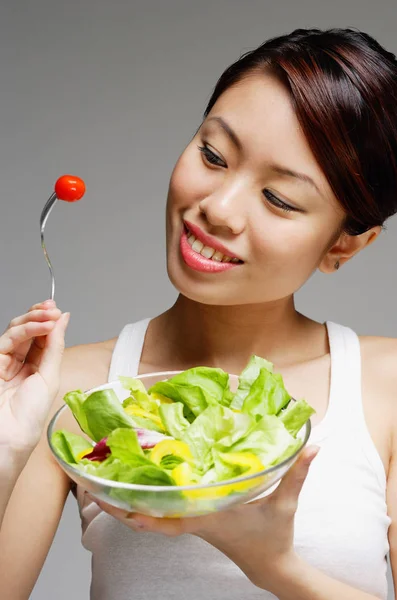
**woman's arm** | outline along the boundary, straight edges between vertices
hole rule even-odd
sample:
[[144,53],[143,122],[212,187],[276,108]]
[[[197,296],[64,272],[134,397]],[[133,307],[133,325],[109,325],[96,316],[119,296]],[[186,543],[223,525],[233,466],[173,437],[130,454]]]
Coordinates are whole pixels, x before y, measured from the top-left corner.
[[[284,567],[280,564],[280,569],[274,571],[274,578],[271,582],[271,591],[281,600],[335,600],[375,600],[376,597],[357,590],[325,575],[302,560],[295,555]],[[389,530],[390,559],[394,581],[397,582],[397,434],[397,427],[395,427],[392,437],[391,448],[391,460],[388,474],[387,491],[387,497],[388,513],[391,518],[391,524]],[[260,563],[254,568],[258,578],[255,584],[268,590],[269,581],[261,581],[261,574]],[[397,600],[397,589],[395,589],[394,599]],[[397,424],[397,415],[394,420]]]
[[395,420],[396,426],[393,430],[392,439],[392,454],[389,469],[387,488],[387,499],[388,513],[391,519],[391,523],[389,529],[390,560],[395,590],[395,600],[397,600],[397,410]]
[[282,565],[274,569],[273,575],[265,581],[261,581],[261,568],[259,564],[256,567],[256,579],[252,581],[258,586],[271,592],[281,600],[379,600],[378,597],[366,593],[343,583],[328,576],[301,559],[296,555],[287,561],[284,567]]
[[0,572],[1,590],[0,597],[4,600],[28,600],[38,577],[50,548],[62,514],[66,498],[70,489],[70,481],[49,454],[44,437],[32,454],[13,490],[8,504],[0,533]]
[[[28,600],[41,570],[51,545],[59,523],[70,487],[71,482],[53,458],[47,442],[46,431],[50,415],[44,428],[43,436],[18,479],[7,507],[0,533],[0,600]],[[111,348],[102,343],[70,348],[65,351],[62,365],[60,393],[51,410],[52,415],[63,403],[63,395],[72,389],[89,389],[106,381],[111,352]],[[79,429],[72,416],[66,427],[71,431],[78,433]]]

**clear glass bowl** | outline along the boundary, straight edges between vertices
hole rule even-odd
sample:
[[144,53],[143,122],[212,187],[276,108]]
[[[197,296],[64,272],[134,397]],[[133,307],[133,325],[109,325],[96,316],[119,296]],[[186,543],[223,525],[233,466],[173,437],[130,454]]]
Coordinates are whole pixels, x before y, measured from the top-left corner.
[[[59,409],[50,422],[47,432],[48,441],[53,455],[60,466],[74,482],[95,497],[116,507],[132,512],[136,512],[157,517],[180,517],[197,516],[229,508],[234,505],[247,502],[269,491],[290,469],[307,443],[311,430],[310,419],[302,428],[298,435],[302,442],[301,447],[292,455],[277,465],[251,475],[217,483],[191,486],[155,486],[131,484],[107,480],[91,475],[85,474],[62,460],[56,453],[51,443],[52,432],[62,429],[71,431],[89,439],[80,429],[69,407],[66,404]],[[143,374],[138,377],[148,389],[157,382],[167,380],[178,371]],[[130,395],[117,380],[89,390],[87,393],[110,388],[114,390],[121,402]],[[237,388],[238,377],[230,374],[230,386],[232,390]]]

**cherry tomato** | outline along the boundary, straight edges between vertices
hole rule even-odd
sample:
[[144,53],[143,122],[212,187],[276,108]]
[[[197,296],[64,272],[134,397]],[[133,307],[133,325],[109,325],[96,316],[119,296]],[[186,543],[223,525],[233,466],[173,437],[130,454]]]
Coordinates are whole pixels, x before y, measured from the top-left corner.
[[76,176],[70,175],[63,175],[56,181],[55,186],[55,194],[59,200],[63,200],[69,202],[74,202],[80,200],[83,196],[85,192],[85,185],[84,181],[80,178]]

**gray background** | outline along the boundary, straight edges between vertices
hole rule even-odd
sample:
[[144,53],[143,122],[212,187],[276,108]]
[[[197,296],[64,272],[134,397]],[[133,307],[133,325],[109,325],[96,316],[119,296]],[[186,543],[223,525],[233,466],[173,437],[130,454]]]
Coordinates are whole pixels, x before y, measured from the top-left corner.
[[[163,213],[169,176],[177,157],[197,127],[212,88],[223,69],[241,54],[271,36],[306,26],[354,26],[367,31],[396,53],[395,31],[397,11],[395,0],[335,0],[325,3],[318,0],[238,1],[215,0],[187,1],[58,0],[2,1],[0,9],[0,133],[1,217],[0,224],[1,276],[0,314],[3,329],[12,317],[50,295],[49,276],[40,248],[38,217],[57,177],[68,171],[82,176],[88,185],[85,200],[72,206],[59,202],[49,220],[47,244],[57,277],[57,300],[60,307],[72,313],[67,339],[68,345],[114,337],[125,323],[160,312],[172,303],[176,295],[165,274]],[[329,319],[349,325],[361,333],[396,336],[395,299],[396,286],[397,222],[393,219],[379,241],[334,276],[315,275],[297,297],[298,309],[320,320]],[[80,526],[74,499],[69,499],[51,552],[31,598],[35,600],[83,600],[89,596],[90,555],[80,547]]]

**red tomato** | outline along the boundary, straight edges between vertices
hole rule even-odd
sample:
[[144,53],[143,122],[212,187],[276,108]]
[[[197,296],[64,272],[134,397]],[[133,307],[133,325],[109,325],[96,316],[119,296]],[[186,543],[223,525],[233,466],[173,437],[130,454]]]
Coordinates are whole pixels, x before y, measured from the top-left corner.
[[84,181],[80,178],[72,175],[63,175],[56,181],[55,186],[55,194],[59,200],[63,200],[69,202],[74,202],[80,200],[83,196],[85,192],[85,185]]

